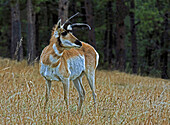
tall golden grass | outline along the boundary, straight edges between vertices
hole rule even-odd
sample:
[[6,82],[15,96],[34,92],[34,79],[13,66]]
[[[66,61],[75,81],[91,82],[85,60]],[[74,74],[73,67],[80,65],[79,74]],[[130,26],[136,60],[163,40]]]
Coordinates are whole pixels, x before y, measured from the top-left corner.
[[63,87],[61,82],[53,82],[51,92],[50,98],[47,109],[44,111],[45,93],[45,80],[40,76],[38,63],[33,66],[28,66],[26,61],[18,62],[7,59],[0,58],[0,124],[60,124],[83,124],[81,125],[90,124],[95,124],[99,125],[108,124],[150,124],[169,125],[169,104],[170,100],[169,95],[169,89],[170,82],[162,79],[145,77],[123,73],[116,71],[107,71],[101,70],[96,72],[96,82],[97,104],[97,113],[94,112],[92,94],[86,78],[83,79],[83,84],[86,91],[86,95],[81,114],[76,114],[76,110],[78,102],[78,94],[72,83],[70,89],[70,110],[71,114],[68,119],[67,112],[65,102],[63,96]]

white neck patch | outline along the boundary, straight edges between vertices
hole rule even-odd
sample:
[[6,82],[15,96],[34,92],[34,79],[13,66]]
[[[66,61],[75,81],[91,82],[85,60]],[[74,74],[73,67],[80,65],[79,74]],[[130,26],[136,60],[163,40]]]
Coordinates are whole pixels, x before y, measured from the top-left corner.
[[54,51],[56,55],[61,56],[62,56],[63,52],[61,53],[60,54],[57,48],[55,43],[54,42],[53,47]]
[[49,58],[52,63],[56,63],[60,60],[58,59],[56,59],[51,55],[50,54]]
[[56,38],[59,37],[58,31],[55,31],[54,34],[55,39]]

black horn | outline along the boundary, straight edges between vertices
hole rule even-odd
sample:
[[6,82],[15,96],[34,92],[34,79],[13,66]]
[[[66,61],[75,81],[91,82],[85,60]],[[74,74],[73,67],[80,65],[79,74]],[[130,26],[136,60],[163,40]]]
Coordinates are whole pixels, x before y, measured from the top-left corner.
[[71,25],[71,27],[82,26],[86,26],[90,29],[88,30],[91,30],[91,28],[88,24],[80,23],[75,23]]

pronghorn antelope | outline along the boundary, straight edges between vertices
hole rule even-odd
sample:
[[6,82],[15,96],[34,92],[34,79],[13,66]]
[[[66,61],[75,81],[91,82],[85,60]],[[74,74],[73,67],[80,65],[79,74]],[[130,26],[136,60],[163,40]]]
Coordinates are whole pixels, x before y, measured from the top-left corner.
[[64,93],[64,99],[66,103],[68,110],[69,102],[69,91],[70,81],[72,80],[78,92],[79,96],[79,101],[77,111],[80,112],[81,108],[82,105],[85,98],[85,91],[82,84],[82,78],[85,74],[87,78],[92,92],[94,102],[94,106],[96,102],[95,100],[96,96],[95,89],[95,71],[97,67],[99,58],[99,56],[95,49],[90,45],[86,43],[82,42],[81,42],[71,33],[72,29],[73,26],[80,25],[85,25],[89,27],[90,28],[87,24],[77,23],[70,25],[69,24],[66,28],[66,24],[65,22],[62,26],[61,24],[61,20],[59,20],[57,24],[54,26],[51,37],[50,42],[50,43],[47,47],[46,46],[42,52],[40,59],[40,74],[45,78],[46,82],[46,98],[45,107],[46,107],[49,97],[50,93],[51,83],[53,80],[56,81],[60,81],[63,83]]

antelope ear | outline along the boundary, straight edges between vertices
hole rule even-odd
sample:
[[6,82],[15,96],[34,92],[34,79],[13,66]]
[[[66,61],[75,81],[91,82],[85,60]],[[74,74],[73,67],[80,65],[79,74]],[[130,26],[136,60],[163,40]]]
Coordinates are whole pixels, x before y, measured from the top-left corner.
[[56,29],[57,31],[60,27],[61,29],[61,19],[57,22]]
[[54,37],[57,38],[59,37],[59,35],[58,31],[55,31],[54,33]]

